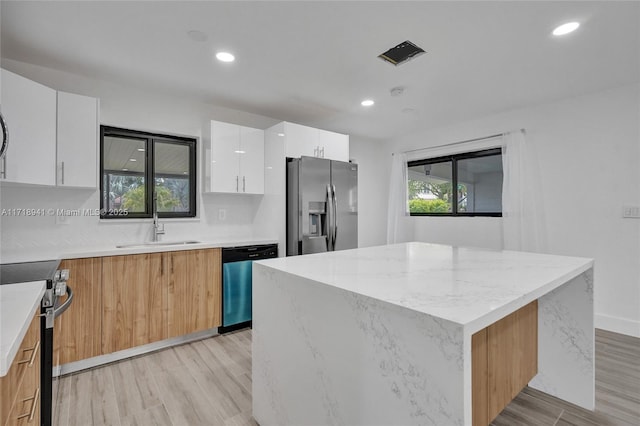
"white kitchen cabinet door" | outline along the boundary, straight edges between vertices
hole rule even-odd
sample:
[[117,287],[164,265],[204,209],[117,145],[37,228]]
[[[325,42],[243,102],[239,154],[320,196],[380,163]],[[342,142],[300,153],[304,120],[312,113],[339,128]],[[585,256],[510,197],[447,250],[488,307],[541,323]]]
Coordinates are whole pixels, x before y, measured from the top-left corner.
[[3,181],[55,186],[56,179],[56,91],[40,84],[3,69],[0,76],[2,78],[0,100],[3,115],[7,124],[9,135],[9,144],[7,153],[1,164],[1,176]]
[[295,158],[299,158],[302,156],[308,156],[317,157],[319,145],[318,142],[318,129],[313,128],[293,123],[286,122],[284,127],[285,131],[285,153],[286,157]]
[[318,144],[321,150],[321,157],[328,159],[347,162],[349,161],[349,136],[329,131],[319,130],[318,137]]
[[61,92],[57,94],[57,185],[66,187],[97,188],[97,177],[98,115],[99,102],[96,98]]
[[251,194],[264,194],[264,132],[263,130],[246,127],[240,127],[240,175],[242,180],[239,192]]
[[210,192],[237,193],[241,188],[241,181],[242,177],[239,170],[240,158],[239,149],[240,135],[240,126],[233,124],[215,121],[211,121],[211,159]]

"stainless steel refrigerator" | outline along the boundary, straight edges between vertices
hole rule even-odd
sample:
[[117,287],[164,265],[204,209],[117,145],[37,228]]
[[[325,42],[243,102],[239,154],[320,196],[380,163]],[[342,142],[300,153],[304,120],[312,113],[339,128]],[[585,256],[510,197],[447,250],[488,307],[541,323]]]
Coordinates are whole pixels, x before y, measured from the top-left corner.
[[357,198],[357,164],[312,157],[302,157],[298,159],[288,159],[287,168],[287,256],[357,248],[358,239],[357,222],[358,213]]

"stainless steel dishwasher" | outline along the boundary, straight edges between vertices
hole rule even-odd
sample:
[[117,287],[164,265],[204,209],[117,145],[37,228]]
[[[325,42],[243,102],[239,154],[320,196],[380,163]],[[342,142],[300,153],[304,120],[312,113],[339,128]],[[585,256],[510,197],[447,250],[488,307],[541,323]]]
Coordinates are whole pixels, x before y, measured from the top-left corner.
[[251,326],[252,312],[252,261],[278,257],[278,244],[269,244],[267,245],[258,245],[224,248],[222,252],[222,326],[218,330],[220,334]]

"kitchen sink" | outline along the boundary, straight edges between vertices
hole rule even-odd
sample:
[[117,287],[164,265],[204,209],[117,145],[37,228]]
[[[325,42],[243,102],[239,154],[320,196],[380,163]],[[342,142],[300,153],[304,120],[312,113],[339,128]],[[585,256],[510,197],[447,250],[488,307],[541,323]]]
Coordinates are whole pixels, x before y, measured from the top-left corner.
[[202,241],[188,240],[185,241],[166,241],[168,242],[162,241],[155,242],[137,243],[131,244],[117,245],[116,248],[136,248],[153,247],[172,246],[183,245],[198,244]]

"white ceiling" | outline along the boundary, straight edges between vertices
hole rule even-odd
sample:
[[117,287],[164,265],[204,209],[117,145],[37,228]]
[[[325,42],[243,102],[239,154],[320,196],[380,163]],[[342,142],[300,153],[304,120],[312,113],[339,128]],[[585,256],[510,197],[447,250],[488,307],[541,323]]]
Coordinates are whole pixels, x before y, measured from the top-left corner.
[[[387,138],[514,108],[574,96],[640,81],[640,2],[544,2],[451,2],[401,1],[247,2],[182,1],[104,2],[35,2],[1,1],[1,51],[2,57],[171,94],[195,98],[217,105],[345,133],[374,138]],[[428,52],[398,67],[379,60],[376,55],[408,39]],[[582,23],[577,32],[560,39],[549,35],[556,25],[574,19]],[[216,50],[228,50],[236,54],[236,63],[222,64],[212,58]],[[206,42],[192,41],[186,33],[197,29],[209,36]],[[389,90],[396,86],[406,87],[402,97],[390,97]],[[367,109],[359,105],[364,98],[373,98],[377,104]]]

